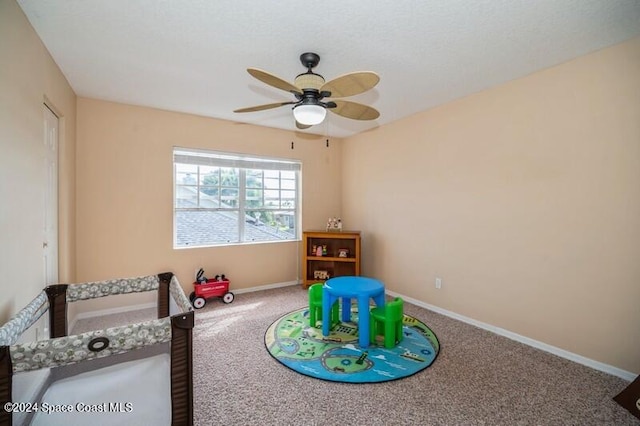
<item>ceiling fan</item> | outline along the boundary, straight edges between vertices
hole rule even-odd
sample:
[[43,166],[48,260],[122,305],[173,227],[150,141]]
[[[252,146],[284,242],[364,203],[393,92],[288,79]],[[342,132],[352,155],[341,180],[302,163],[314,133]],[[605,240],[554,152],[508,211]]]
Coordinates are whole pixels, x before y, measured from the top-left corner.
[[328,82],[320,75],[315,73],[311,70],[317,66],[320,60],[320,56],[314,53],[308,52],[300,55],[300,60],[303,66],[307,68],[307,72],[298,75],[292,84],[278,77],[260,69],[252,68],[247,69],[248,73],[255,78],[273,87],[292,93],[296,100],[266,104],[234,110],[235,113],[239,113],[259,111],[287,105],[293,105],[293,114],[296,121],[296,128],[305,129],[322,122],[325,118],[327,109],[334,113],[347,118],[358,120],[373,120],[378,118],[380,114],[376,109],[359,103],[337,99],[332,101],[326,98],[340,98],[357,95],[371,89],[376,86],[380,79],[376,73],[370,71],[354,72],[340,76]]

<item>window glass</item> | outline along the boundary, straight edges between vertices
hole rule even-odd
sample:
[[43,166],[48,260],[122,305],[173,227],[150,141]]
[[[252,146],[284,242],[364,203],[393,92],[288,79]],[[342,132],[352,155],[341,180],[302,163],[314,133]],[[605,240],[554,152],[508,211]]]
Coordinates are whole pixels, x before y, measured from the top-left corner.
[[178,248],[240,243],[294,240],[299,238],[298,225],[300,221],[299,200],[299,181],[301,164],[296,161],[244,156],[236,154],[174,148],[174,247]]

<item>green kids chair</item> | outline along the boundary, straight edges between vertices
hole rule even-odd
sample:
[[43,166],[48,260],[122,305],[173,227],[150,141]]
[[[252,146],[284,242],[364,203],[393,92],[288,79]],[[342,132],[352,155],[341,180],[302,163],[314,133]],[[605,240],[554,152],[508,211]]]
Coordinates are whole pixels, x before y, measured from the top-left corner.
[[384,335],[384,348],[392,348],[403,340],[403,335],[402,331],[403,323],[403,299],[396,297],[395,299],[386,303],[384,307],[377,307],[370,310],[370,343],[376,343],[376,336],[380,334]]
[[[308,290],[309,300],[309,323],[311,327],[316,327],[317,320],[322,320],[323,288],[323,283],[315,283],[310,286]],[[336,300],[331,310],[331,325],[339,323],[339,305]]]

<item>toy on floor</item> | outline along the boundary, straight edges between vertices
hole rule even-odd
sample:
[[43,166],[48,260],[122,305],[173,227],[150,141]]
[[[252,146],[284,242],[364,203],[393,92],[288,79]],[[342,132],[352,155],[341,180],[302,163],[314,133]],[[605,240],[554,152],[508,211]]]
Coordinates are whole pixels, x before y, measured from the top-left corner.
[[190,294],[189,298],[192,304],[195,309],[200,309],[204,307],[208,298],[216,297],[220,297],[224,303],[229,304],[234,300],[234,294],[229,291],[230,282],[224,274],[217,275],[212,279],[207,279],[204,275],[204,271],[201,267],[196,276],[196,282],[194,282],[194,291]]

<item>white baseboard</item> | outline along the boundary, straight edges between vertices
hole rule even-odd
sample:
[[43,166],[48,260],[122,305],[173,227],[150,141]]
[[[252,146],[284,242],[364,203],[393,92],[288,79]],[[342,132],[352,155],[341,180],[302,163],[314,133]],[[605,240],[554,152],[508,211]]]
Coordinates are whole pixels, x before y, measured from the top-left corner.
[[300,284],[300,281],[289,281],[287,282],[283,282],[270,284],[259,286],[234,290],[233,287],[229,290],[235,294],[249,293],[252,292],[272,289],[291,286]]
[[596,361],[565,350],[518,334],[505,329],[464,316],[410,297],[388,290],[385,292],[393,297],[401,297],[406,301],[426,309],[477,327],[494,333],[547,352],[569,360],[626,380],[630,382],[634,380],[638,375],[607,364]]

